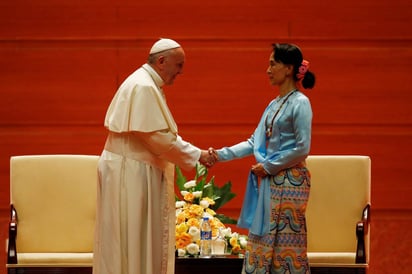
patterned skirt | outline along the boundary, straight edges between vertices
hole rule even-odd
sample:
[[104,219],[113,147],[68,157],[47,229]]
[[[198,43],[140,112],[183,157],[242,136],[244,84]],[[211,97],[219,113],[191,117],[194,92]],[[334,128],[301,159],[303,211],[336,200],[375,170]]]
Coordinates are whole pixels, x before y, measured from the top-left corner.
[[271,178],[271,209],[270,232],[264,236],[259,236],[249,233],[249,239],[245,254],[245,258],[242,273],[251,274],[267,274],[284,273],[291,274],[310,273],[307,255],[307,237],[305,213],[310,191],[310,172],[308,171],[304,162],[285,170],[283,170]]

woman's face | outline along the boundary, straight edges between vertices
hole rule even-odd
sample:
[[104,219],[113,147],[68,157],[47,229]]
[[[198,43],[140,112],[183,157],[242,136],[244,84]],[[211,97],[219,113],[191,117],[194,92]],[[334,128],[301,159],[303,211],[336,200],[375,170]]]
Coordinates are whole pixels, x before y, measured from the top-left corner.
[[284,64],[280,62],[275,61],[274,56],[274,52],[271,53],[269,60],[269,66],[267,70],[267,73],[269,77],[269,79],[272,85],[281,85],[285,80],[288,75],[290,68]]

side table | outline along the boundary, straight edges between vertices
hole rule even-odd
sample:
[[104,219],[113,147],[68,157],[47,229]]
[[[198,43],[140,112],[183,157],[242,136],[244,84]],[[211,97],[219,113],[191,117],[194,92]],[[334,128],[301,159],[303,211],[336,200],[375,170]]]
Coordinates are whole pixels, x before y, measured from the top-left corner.
[[237,274],[241,273],[243,261],[243,255],[223,255],[221,256],[213,256],[210,258],[188,257],[176,257],[175,262],[175,274],[188,274],[199,273],[222,274]]

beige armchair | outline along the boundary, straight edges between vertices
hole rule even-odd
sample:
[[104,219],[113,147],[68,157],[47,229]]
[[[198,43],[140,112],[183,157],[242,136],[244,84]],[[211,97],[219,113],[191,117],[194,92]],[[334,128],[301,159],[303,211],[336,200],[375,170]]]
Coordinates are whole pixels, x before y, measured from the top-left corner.
[[371,179],[371,159],[366,156],[316,156],[312,155],[307,158],[307,165],[312,175],[310,196],[307,211],[308,243],[308,252],[309,260],[312,270],[328,268],[330,272],[324,273],[336,273],[332,270],[345,269],[347,271],[338,273],[365,273],[369,263],[369,242],[370,238],[369,227],[369,221],[371,201],[370,197]]
[[[10,189],[11,217],[9,229],[9,239],[7,265],[8,273],[17,273],[16,269],[27,267],[49,267],[57,266],[62,267],[69,266],[76,269],[72,273],[83,273],[82,269],[86,267],[88,273],[92,267],[93,243],[95,219],[98,156],[78,155],[33,155],[29,156],[16,156],[11,158],[10,165]],[[45,269],[43,273],[48,273]]]

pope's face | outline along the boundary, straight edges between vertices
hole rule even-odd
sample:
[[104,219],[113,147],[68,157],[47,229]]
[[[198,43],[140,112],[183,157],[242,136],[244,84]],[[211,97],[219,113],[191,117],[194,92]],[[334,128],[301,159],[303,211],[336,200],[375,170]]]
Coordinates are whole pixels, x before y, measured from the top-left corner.
[[177,76],[183,72],[183,69],[185,61],[185,54],[182,48],[178,48],[173,50],[166,56],[164,58],[162,66],[162,78],[165,84],[165,85],[169,85],[173,84],[174,81]]

